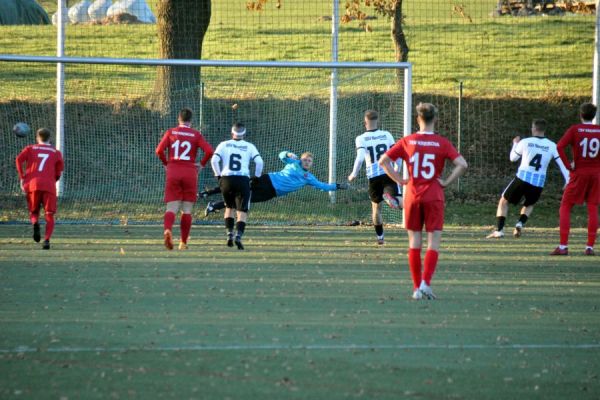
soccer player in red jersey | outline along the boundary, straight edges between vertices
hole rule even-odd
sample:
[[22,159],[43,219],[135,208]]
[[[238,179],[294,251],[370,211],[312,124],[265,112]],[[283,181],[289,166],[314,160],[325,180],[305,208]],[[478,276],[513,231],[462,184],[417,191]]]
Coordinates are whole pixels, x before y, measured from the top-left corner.
[[[38,243],[41,239],[39,221],[40,206],[44,207],[46,225],[43,249],[50,250],[50,241],[55,225],[54,217],[57,207],[56,183],[59,179],[64,168],[64,163],[61,153],[49,143],[51,132],[46,128],[41,128],[36,133],[37,144],[28,146],[22,150],[16,159],[16,167],[20,180],[21,189],[26,195],[30,218],[33,228],[33,239]],[[25,163],[26,169],[22,169]]]
[[[184,250],[188,248],[187,243],[192,223],[192,218],[191,214],[193,206],[197,199],[197,193],[198,169],[204,167],[213,154],[213,149],[200,132],[191,127],[192,111],[185,107],[179,112],[178,119],[179,125],[166,131],[155,152],[166,168],[166,181],[164,199],[166,206],[166,211],[164,215],[164,246],[169,250],[173,250],[173,240],[172,229],[176,216],[181,208],[182,214],[180,223],[181,233],[179,249]],[[199,147],[205,154],[198,166],[195,162]],[[168,159],[165,153],[166,149],[168,153]]]
[[[457,151],[449,140],[434,132],[434,128],[437,117],[437,108],[431,103],[419,103],[416,108],[419,131],[401,139],[381,157],[379,163],[389,176],[399,184],[407,184],[404,194],[405,224],[409,240],[408,260],[414,286],[413,299],[418,300],[423,298],[435,299],[431,286],[431,280],[436,269],[444,219],[445,198],[443,189],[449,185],[465,172],[467,165],[466,161]],[[399,173],[393,168],[393,162],[400,158],[407,164],[409,179],[404,181]],[[424,268],[422,272],[421,264],[422,230],[424,225],[427,232],[427,251],[424,258]],[[453,161],[455,168],[445,180],[441,177],[446,159]]]
[[[584,254],[594,256],[594,248],[598,227],[598,205],[600,201],[600,126],[593,123],[598,108],[590,103],[585,103],[580,106],[580,124],[571,125],[557,144],[557,149],[561,159],[566,166],[571,168],[570,177],[563,194],[559,211],[560,239],[560,244],[550,255],[568,255],[568,240],[570,228],[570,214],[572,207],[576,204],[587,203],[588,219],[588,232],[587,243]],[[570,145],[573,156],[572,164],[568,159],[565,150]]]

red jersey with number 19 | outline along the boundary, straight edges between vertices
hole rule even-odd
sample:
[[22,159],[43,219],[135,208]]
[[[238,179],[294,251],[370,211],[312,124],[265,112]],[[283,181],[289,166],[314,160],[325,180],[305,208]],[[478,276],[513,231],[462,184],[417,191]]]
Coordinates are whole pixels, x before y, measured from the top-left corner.
[[395,162],[399,157],[406,162],[409,175],[409,182],[405,191],[405,201],[410,202],[417,201],[421,202],[444,201],[444,191],[438,181],[442,174],[446,159],[453,161],[460,155],[449,140],[435,133],[429,132],[417,132],[399,140],[386,154]]
[[565,150],[566,147],[571,146],[573,154],[574,168],[571,170],[581,174],[600,174],[600,125],[582,123],[571,126],[562,137],[557,144],[557,149],[561,159],[568,169],[570,165]]
[[[61,152],[48,144],[36,144],[25,147],[16,158],[16,166],[20,179],[23,179],[23,185],[26,192],[44,191],[56,195],[56,181],[59,179],[64,168],[64,163]],[[23,163],[26,163],[26,171],[23,171]]]
[[[197,154],[198,148],[202,149],[204,156],[200,163],[204,167],[213,154],[213,150],[209,143],[204,138],[200,132],[185,125],[179,125],[178,127],[167,130],[156,149],[156,153],[164,165],[182,167],[195,167],[195,162]],[[168,149],[169,157],[165,157],[165,149]]]

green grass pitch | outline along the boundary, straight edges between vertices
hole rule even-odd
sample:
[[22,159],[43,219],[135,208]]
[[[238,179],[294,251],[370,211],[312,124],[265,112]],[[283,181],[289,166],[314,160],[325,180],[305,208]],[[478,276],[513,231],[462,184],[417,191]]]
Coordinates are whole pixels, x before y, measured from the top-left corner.
[[0,398],[65,399],[83,398],[272,399],[412,398],[417,399],[591,399],[600,397],[600,264],[597,257],[583,257],[584,229],[573,229],[570,257],[547,257],[559,237],[556,228],[529,228],[521,239],[485,240],[485,227],[447,228],[433,287],[440,299],[434,301],[410,301],[411,286],[406,260],[407,236],[400,228],[388,228],[386,247],[376,248],[371,227],[248,227],[244,252],[225,247],[222,227],[195,226],[188,252],[163,250],[160,226],[57,226],[52,250],[46,253],[31,241],[29,226],[0,225]]

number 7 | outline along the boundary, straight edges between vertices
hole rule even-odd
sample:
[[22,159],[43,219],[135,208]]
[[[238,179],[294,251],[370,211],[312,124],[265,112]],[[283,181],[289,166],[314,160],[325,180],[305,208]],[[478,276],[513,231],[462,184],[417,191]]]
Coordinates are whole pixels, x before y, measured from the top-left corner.
[[42,159],[42,160],[39,165],[38,170],[40,173],[42,171],[48,158],[49,158],[50,154],[46,153],[39,153],[37,157]]

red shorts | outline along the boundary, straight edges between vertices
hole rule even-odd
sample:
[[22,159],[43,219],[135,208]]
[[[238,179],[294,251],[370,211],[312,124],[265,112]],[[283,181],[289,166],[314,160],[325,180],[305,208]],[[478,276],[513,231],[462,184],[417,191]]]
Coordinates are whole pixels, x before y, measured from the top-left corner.
[[27,193],[27,201],[28,207],[30,214],[39,214],[41,206],[43,206],[45,213],[52,214],[56,213],[57,205],[57,198],[55,194],[45,191],[35,191]]
[[588,204],[600,204],[600,174],[583,174],[571,173],[569,182],[566,187],[563,194],[561,203],[572,204],[582,204],[585,202]]
[[165,203],[173,201],[177,201],[196,202],[198,189],[198,174],[196,168],[167,168],[166,181],[164,199]]
[[422,202],[416,201],[405,204],[405,229],[413,231],[422,231],[424,224],[427,232],[439,231],[443,230],[444,216],[444,211],[445,205],[443,201],[434,201]]

